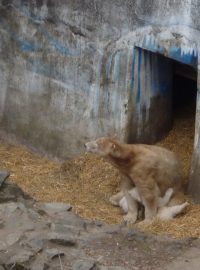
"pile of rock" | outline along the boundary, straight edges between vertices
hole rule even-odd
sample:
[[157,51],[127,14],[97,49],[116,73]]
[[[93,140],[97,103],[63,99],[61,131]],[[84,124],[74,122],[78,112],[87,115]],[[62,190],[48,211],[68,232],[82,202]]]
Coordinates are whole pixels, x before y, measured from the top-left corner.
[[[150,237],[136,231],[130,230],[126,227],[117,225],[110,226],[99,221],[95,222],[83,220],[77,215],[71,211],[72,207],[68,204],[60,203],[42,203],[36,202],[23,193],[17,186],[6,181],[0,188],[0,270],[43,270],[47,269],[54,270],[107,270],[144,269],[142,270],[156,269],[164,261],[170,260],[180,254],[181,250],[187,247],[189,242],[173,242],[168,240],[161,243],[159,239]],[[10,174],[5,173],[1,173],[1,185]]]
[[[89,234],[88,228],[93,226],[88,223],[69,210],[73,209],[69,204],[59,203],[37,203],[29,198],[15,185],[8,182],[4,183],[9,174],[3,171],[0,175],[0,181],[1,185],[0,192],[0,270],[28,269],[36,270],[45,269],[72,269],[76,270],[102,269],[109,269],[100,265],[100,263],[92,258],[88,257],[81,246]],[[111,269],[122,269],[117,267]],[[93,233],[95,233],[93,228]]]

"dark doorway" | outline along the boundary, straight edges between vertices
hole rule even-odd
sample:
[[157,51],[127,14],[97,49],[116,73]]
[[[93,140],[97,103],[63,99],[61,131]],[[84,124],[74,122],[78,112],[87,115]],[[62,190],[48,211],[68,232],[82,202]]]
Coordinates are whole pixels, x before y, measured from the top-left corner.
[[178,62],[174,61],[173,66],[173,105],[174,117],[180,111],[181,115],[186,117],[188,113],[195,115],[196,102],[197,88],[197,70],[196,70],[192,67],[182,64]]
[[172,60],[173,62],[173,84],[172,99],[173,113],[172,118],[173,122],[172,129],[166,137],[159,144],[166,147],[171,150],[178,154],[183,163],[184,175],[187,182],[190,169],[191,159],[193,151],[194,144],[195,122],[196,108],[197,86],[197,70],[189,66]]

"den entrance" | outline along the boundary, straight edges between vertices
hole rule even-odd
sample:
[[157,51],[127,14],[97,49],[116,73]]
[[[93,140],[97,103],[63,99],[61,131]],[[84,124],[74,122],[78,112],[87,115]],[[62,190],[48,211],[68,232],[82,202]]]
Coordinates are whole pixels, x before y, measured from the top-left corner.
[[173,68],[172,69],[173,73],[172,96],[172,105],[173,117],[172,128],[168,135],[161,141],[160,140],[159,144],[164,146],[177,153],[181,159],[183,163],[185,177],[188,178],[194,142],[195,122],[196,105],[197,87],[197,70],[189,65],[182,64],[176,61],[171,60]]

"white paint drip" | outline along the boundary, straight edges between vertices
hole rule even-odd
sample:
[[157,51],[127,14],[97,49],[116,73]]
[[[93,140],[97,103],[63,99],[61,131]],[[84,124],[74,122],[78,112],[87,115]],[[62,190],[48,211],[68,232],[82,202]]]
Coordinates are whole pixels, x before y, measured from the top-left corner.
[[[175,25],[168,27],[160,27],[160,31],[155,32],[153,27],[149,26],[141,28],[129,34],[125,37],[117,42],[116,48],[120,49],[129,47],[131,50],[133,45],[143,48],[147,48],[151,47],[156,48],[159,46],[168,51],[170,50],[170,47],[176,47],[181,49],[181,55],[193,55],[197,57],[200,46],[199,32],[196,30],[186,26],[180,25]],[[178,34],[180,37],[176,39],[176,36],[172,33]]]

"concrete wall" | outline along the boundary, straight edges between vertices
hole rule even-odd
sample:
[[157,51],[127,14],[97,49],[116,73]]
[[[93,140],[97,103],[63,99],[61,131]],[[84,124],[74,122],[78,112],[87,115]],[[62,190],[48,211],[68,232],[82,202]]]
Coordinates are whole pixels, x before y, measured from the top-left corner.
[[[0,97],[0,123],[2,129],[15,135],[29,145],[57,157],[66,158],[80,153],[84,142],[94,137],[117,134],[122,140],[152,142],[167,131],[170,124],[170,117],[166,117],[166,109],[169,105],[171,92],[165,92],[166,99],[160,91],[152,91],[163,85],[163,80],[170,83],[170,79],[164,75],[154,62],[154,72],[150,76],[146,76],[151,67],[144,52],[138,53],[135,47],[147,49],[198,67],[197,58],[199,49],[200,9],[198,1],[187,0],[158,0],[93,0],[55,0],[0,0],[0,80],[1,84]],[[156,77],[158,71],[159,79],[151,89],[147,87],[152,77]],[[171,63],[161,61],[167,69]],[[160,55],[154,60],[159,62]],[[162,120],[155,118],[159,114]],[[196,138],[199,133],[197,125]],[[170,89],[169,85],[165,88]]]

